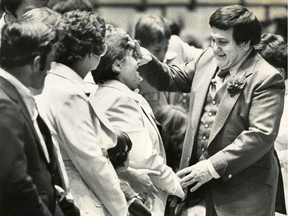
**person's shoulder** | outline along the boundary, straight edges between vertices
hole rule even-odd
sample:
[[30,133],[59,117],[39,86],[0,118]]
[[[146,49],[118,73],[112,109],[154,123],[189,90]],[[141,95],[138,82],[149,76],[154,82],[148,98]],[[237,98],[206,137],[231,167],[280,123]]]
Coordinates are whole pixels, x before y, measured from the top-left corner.
[[260,75],[265,76],[270,76],[277,75],[275,76],[281,75],[279,71],[273,66],[266,61],[261,55],[257,54],[256,55],[256,62],[254,70],[255,71],[259,72]]
[[101,104],[107,104],[104,106],[115,106],[115,104],[119,104],[117,106],[121,106],[120,104],[126,104],[128,107],[133,101],[133,99],[131,95],[131,90],[122,89],[122,88],[116,85],[114,85],[111,83],[107,83],[103,84],[100,84],[96,91],[94,95],[94,99],[91,100],[96,100]]
[[1,118],[0,124],[3,125],[5,126],[3,127],[10,127],[19,126],[22,124],[20,123],[21,121],[23,125],[24,120],[22,112],[20,111],[21,109],[18,104],[17,101],[12,100],[9,96],[2,91],[0,87],[0,120]]
[[214,57],[214,56],[212,48],[208,48],[206,49],[200,54],[198,58],[195,62],[197,68],[204,67],[208,65],[209,65],[209,62],[210,64]]

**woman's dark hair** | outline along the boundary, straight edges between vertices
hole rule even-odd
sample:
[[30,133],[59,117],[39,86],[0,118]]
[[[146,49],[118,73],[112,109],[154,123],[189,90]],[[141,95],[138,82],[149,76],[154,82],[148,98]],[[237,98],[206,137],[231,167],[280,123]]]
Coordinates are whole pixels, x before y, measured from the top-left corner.
[[101,55],[105,49],[104,43],[105,31],[105,23],[104,19],[100,17],[96,14],[92,12],[89,12],[76,10],[65,13],[62,18],[61,25],[64,29],[64,36],[57,48],[55,55],[55,61],[63,64],[69,67],[74,63],[79,60],[83,58],[88,54],[88,55],[92,54]]
[[109,28],[109,32],[105,39],[105,44],[107,47],[107,51],[105,55],[101,57],[101,59],[97,68],[96,69],[91,71],[95,83],[103,83],[106,81],[115,79],[118,75],[118,73],[114,71],[112,67],[114,62],[117,60],[121,60],[125,58],[127,56],[128,52],[134,49],[128,42],[132,40],[131,39],[130,36],[125,33],[122,29],[112,29],[111,31],[111,25]]
[[282,36],[278,35],[270,34],[262,34],[260,43],[255,46],[255,50],[269,63],[273,66],[277,68],[282,68],[287,71],[287,43]]
[[125,132],[120,130],[116,130],[117,138],[117,142],[116,146],[107,150],[108,154],[108,156],[114,168],[117,169],[117,168],[125,166],[124,163],[127,161],[129,153],[132,147],[132,143],[129,137]]
[[214,27],[223,30],[233,29],[233,38],[237,44],[250,41],[250,46],[254,46],[256,44],[260,42],[261,36],[262,27],[256,16],[250,11],[246,8],[242,6],[238,5],[231,5],[233,6],[228,6],[220,8],[211,15],[209,23],[211,27]]

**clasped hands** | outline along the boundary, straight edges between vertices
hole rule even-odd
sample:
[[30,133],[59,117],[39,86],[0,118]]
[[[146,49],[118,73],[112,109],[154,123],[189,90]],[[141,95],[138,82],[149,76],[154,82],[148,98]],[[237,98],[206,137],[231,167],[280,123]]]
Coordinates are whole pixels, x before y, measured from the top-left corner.
[[150,176],[156,176],[160,175],[160,171],[153,170],[147,169],[134,169],[129,167],[125,172],[119,173],[117,174],[121,176],[122,176],[123,179],[127,180],[132,188],[145,200],[147,200],[149,196],[150,198],[154,199],[158,192],[157,188],[154,185],[150,178]]

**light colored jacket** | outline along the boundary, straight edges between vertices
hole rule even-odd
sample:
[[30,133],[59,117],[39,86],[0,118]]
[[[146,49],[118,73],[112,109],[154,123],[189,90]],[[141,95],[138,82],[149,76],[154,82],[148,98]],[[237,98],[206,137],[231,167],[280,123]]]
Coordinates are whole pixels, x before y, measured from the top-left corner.
[[76,204],[85,215],[97,216],[101,215],[126,216],[128,211],[124,195],[121,190],[119,180],[115,171],[112,165],[106,156],[106,150],[111,147],[115,146],[116,140],[116,136],[112,130],[107,119],[97,110],[92,108],[85,93],[89,93],[82,78],[74,71],[68,67],[62,64],[56,63],[55,66],[46,77],[43,92],[37,99],[39,110],[56,138],[60,146],[69,179],[71,193],[74,197]]
[[172,170],[171,168],[166,165],[166,157],[164,147],[158,130],[155,121],[152,111],[148,104],[142,96],[130,90],[127,86],[116,80],[112,80],[100,85],[94,95],[90,96],[92,106],[101,108],[105,113],[112,125],[116,128],[125,131],[129,136],[133,144],[131,151],[129,155],[130,159],[130,166],[134,168],[144,168],[153,169],[161,171],[161,175],[156,177],[152,177],[155,185],[162,190],[170,194],[178,195],[180,198],[183,194],[179,183],[179,179]]
[[160,134],[156,125],[154,116],[149,105],[142,96],[132,91],[124,84],[116,80],[111,80],[99,85],[99,86],[94,95],[92,94],[90,98],[92,106],[101,108],[106,115],[113,126],[118,129],[125,131],[129,136],[132,142],[132,148],[129,154],[130,167],[135,168],[153,169],[161,172],[159,176],[151,176],[151,180],[158,189],[161,189],[153,202],[152,214],[156,216],[164,215],[167,196],[170,194],[183,198],[184,193],[180,185],[179,179],[169,166],[166,165],[166,157],[164,148]]

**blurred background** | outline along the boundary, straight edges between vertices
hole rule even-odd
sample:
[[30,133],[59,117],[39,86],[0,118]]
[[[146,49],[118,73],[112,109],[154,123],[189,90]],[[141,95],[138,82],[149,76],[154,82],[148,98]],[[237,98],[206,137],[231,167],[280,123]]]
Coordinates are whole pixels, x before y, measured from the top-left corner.
[[[171,24],[174,31],[173,33],[178,35],[186,42],[197,47],[207,47],[209,44],[208,40],[209,32],[209,25],[208,23],[210,15],[219,7],[234,4],[239,4],[247,7],[252,10],[262,23],[265,31],[263,32],[281,34],[287,42],[287,0],[81,0],[81,1],[90,3],[95,11],[105,19],[106,23],[110,23],[123,28],[127,32],[133,36],[135,24],[139,17],[145,14],[152,14],[166,17]],[[55,4],[65,0],[50,0],[48,6],[52,8]]]

